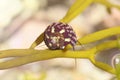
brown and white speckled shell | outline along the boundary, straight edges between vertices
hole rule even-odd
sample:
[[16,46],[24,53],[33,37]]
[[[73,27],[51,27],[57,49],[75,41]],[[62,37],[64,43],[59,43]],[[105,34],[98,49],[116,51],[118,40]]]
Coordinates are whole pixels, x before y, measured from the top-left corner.
[[71,46],[75,46],[75,45],[77,41],[77,39],[75,33],[70,25],[59,22],[60,23],[53,23],[53,24],[48,26],[44,33],[44,41],[48,48],[51,49],[64,49],[65,46],[69,44],[73,45]]

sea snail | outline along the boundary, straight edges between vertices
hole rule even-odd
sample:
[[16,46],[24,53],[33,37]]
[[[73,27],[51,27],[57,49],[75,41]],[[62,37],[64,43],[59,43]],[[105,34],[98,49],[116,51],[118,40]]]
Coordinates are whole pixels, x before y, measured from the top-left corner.
[[76,44],[77,40],[76,35],[71,26],[65,23],[60,22],[58,23],[54,23],[48,26],[44,33],[44,41],[48,48],[53,50],[60,49],[64,49],[66,45],[70,44],[71,45],[74,47]]

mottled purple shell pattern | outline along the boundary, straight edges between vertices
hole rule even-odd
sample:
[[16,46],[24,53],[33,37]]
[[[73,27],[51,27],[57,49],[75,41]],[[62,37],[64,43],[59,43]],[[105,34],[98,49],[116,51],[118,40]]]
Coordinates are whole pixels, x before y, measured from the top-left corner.
[[53,24],[48,26],[44,33],[44,41],[48,48],[51,49],[64,49],[66,45],[71,44],[72,46],[76,46],[75,45],[77,41],[76,35],[71,26],[67,24],[59,22],[60,23],[53,23]]

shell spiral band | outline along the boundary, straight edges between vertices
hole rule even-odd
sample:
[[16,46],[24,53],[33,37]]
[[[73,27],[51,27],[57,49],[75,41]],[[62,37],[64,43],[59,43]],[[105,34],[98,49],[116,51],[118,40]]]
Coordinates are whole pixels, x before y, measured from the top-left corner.
[[48,48],[53,50],[58,49],[64,49],[66,45],[71,44],[69,45],[75,46],[77,41],[76,35],[71,26],[67,24],[59,22],[60,23],[54,23],[48,26],[44,33],[44,41]]

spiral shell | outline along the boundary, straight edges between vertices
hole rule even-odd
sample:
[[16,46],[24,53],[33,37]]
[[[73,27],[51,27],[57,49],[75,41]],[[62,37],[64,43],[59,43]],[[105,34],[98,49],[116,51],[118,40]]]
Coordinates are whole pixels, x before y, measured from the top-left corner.
[[64,49],[66,45],[71,44],[72,46],[76,46],[75,45],[77,41],[76,35],[71,26],[67,24],[59,22],[60,23],[53,23],[53,24],[48,26],[44,33],[44,41],[48,48],[51,49]]

